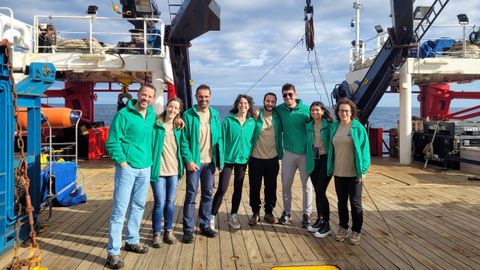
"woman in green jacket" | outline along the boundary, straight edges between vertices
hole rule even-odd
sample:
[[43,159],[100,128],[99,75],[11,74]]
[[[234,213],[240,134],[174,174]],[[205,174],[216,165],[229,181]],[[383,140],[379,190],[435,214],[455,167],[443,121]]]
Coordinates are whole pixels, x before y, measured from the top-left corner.
[[153,159],[153,164],[151,170],[151,184],[154,197],[154,207],[152,213],[153,241],[153,247],[159,248],[161,243],[162,218],[164,221],[164,228],[163,239],[166,243],[172,244],[176,241],[173,232],[174,202],[177,189],[178,179],[183,175],[183,165],[180,153],[180,141],[181,133],[178,119],[181,119],[183,108],[183,102],[178,98],[174,98],[168,101],[165,111],[158,117],[153,129],[152,151]]
[[231,110],[229,115],[224,120],[222,126],[222,131],[224,146],[224,167],[220,174],[218,188],[214,196],[212,207],[212,220],[215,220],[215,216],[218,212],[225,194],[228,188],[232,171],[234,171],[234,190],[232,198],[231,216],[229,220],[230,226],[234,229],[240,229],[240,225],[237,213],[240,204],[245,173],[252,148],[252,140],[256,124],[253,118],[253,101],[252,97],[245,95],[238,95]]
[[366,131],[362,124],[356,118],[357,112],[357,108],[351,100],[344,98],[338,101],[335,112],[338,121],[332,124],[330,128],[330,143],[328,155],[328,174],[335,176],[335,188],[338,199],[338,212],[340,221],[339,230],[336,235],[336,241],[343,241],[347,238],[348,234],[349,213],[348,212],[348,199],[350,201],[352,220],[352,232],[349,242],[353,245],[358,244],[360,240],[363,221],[362,198],[362,186],[366,178],[366,174],[370,165],[370,153],[368,136]]
[[309,173],[315,191],[317,214],[317,221],[313,224],[308,226],[307,231],[314,233],[314,237],[323,238],[330,234],[331,230],[329,225],[330,213],[329,202],[326,193],[327,188],[332,177],[327,174],[327,157],[329,142],[329,127],[333,120],[329,111],[321,101],[314,101],[310,107],[310,114],[311,120],[306,127],[307,138],[306,161],[307,172]]

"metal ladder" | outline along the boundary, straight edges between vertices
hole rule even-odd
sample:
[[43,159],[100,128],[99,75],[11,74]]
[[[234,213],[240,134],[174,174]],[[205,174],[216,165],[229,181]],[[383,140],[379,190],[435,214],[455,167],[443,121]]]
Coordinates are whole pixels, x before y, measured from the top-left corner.
[[173,22],[179,10],[183,4],[184,0],[168,0],[169,13],[170,17],[170,22]]
[[422,19],[416,28],[415,27],[414,34],[415,42],[419,42],[431,26],[435,21],[449,1],[450,0],[435,0],[433,4],[430,7],[424,18],[422,18]]

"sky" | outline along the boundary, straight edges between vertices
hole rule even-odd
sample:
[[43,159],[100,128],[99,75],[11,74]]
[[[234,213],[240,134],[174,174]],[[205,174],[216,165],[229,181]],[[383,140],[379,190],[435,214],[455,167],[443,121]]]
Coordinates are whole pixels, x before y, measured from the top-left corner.
[[[325,92],[330,93],[334,86],[343,80],[348,70],[348,53],[356,32],[349,26],[354,14],[353,4],[354,0],[313,0],[315,29],[315,48],[325,84],[324,88],[315,64],[315,52],[308,52],[302,41],[297,45],[304,33],[304,11],[305,1],[295,0],[216,0],[221,8],[221,30],[217,32],[209,32],[194,40],[190,49],[191,68],[194,88],[203,82],[210,85],[213,91],[212,104],[231,105],[237,94],[244,93],[249,89],[248,94],[253,96],[257,104],[261,104],[264,92],[271,91],[280,94],[281,86],[288,81],[296,86],[299,98],[308,104],[315,100],[321,100],[328,103]],[[46,0],[42,1],[24,0],[0,0],[0,6],[12,7],[16,19],[32,24],[34,15],[83,15],[88,5],[93,4],[99,6],[98,15],[108,17],[120,17],[111,9],[112,3],[120,5],[118,0],[87,1],[83,0]],[[380,0],[363,0],[362,4],[361,17],[361,39],[367,40],[375,36],[374,26],[380,24],[385,29],[391,26],[390,9],[390,1]],[[434,25],[457,25],[457,14],[466,13],[470,20],[469,33],[473,24],[480,24],[480,1],[462,0],[450,1]],[[427,37],[435,38],[447,36],[461,38],[462,30],[456,27],[439,27],[431,30]],[[386,94],[380,102],[379,106],[398,106],[400,97],[396,94]],[[168,0],[156,1],[162,13],[161,18],[169,25]],[[453,90],[480,90],[480,84],[451,85]],[[116,102],[112,97],[98,94],[100,103],[111,103]],[[475,106],[479,101],[462,102],[460,106],[454,101],[451,107]],[[430,5],[434,0],[417,0],[414,5]],[[418,107],[415,93],[412,98],[414,107]],[[367,43],[367,48],[374,48],[374,43]],[[271,72],[259,81],[271,68]],[[80,26],[72,24],[72,29]],[[276,66],[283,56],[285,58]]]

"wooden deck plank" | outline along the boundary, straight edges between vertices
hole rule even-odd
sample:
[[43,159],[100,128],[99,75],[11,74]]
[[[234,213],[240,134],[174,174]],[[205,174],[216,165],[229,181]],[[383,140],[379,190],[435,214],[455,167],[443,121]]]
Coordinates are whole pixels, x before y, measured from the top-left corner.
[[[459,242],[454,240],[453,234],[445,235],[439,235],[436,231],[436,227],[440,226],[440,224],[426,224],[423,220],[429,218],[421,215],[417,218],[411,218],[416,216],[415,211],[408,212],[408,214],[399,216],[399,214],[396,215],[397,218],[393,217],[391,222],[389,222],[394,228],[399,230],[400,237],[408,237],[413,240],[416,240],[421,246],[430,247],[435,250],[435,254],[440,255],[442,259],[447,258],[448,262],[458,269],[465,269],[469,268],[470,261],[462,252],[458,252],[456,243]],[[385,213],[385,216],[391,217],[391,213]],[[408,217],[410,220],[406,221]]]
[[[303,211],[302,213],[303,205],[302,188],[300,182],[296,187],[296,189],[292,189],[293,198],[292,199],[292,207],[299,210],[292,212],[292,224],[297,228],[305,233],[309,233],[303,228],[301,228],[301,221],[303,217]],[[358,269],[366,269],[369,267],[358,257],[353,255],[351,247],[345,242],[339,242],[332,239],[332,245],[340,252],[337,254],[342,254],[347,261],[348,261]],[[314,205],[312,209],[317,209]]]
[[258,226],[253,227],[249,225],[249,219],[251,215],[244,204],[248,205],[248,189],[244,188],[243,187],[242,194],[243,199],[240,203],[238,214],[240,220],[241,228],[240,230],[243,238],[243,240],[248,258],[249,263],[252,264],[263,262],[262,256],[259,245],[256,240],[254,230],[258,228]]
[[[286,229],[287,226],[291,226],[288,223],[284,225],[278,224],[274,226],[275,231],[278,236],[278,237],[285,249],[288,256],[289,257],[279,258],[279,262],[296,262],[303,261],[303,257],[302,255],[291,238],[290,238]],[[278,209],[280,208],[284,209],[283,208],[282,206],[275,209],[275,211],[277,211],[276,215],[280,218],[282,210]]]
[[[97,228],[103,226],[105,221],[101,217],[110,213],[111,206],[108,203],[103,206],[95,209],[95,210],[92,214],[91,218],[83,218],[82,223],[75,227],[75,223],[70,225],[73,229],[64,229],[65,235],[62,241],[58,242],[52,238],[48,241],[54,245],[57,245],[57,248],[50,251],[50,253],[54,253],[56,256],[47,255],[44,261],[45,264],[54,264],[63,265],[67,268],[71,269],[75,269],[78,264],[80,264],[83,259],[88,256],[92,246],[102,239],[98,237],[96,230],[91,230],[91,228]],[[59,238],[59,235],[54,237]]]
[[[395,161],[372,159],[375,163],[370,171],[363,200],[364,208],[364,224],[361,244],[353,247],[346,242],[337,242],[332,235],[322,239],[315,238],[301,226],[302,193],[300,179],[295,179],[293,187],[292,214],[292,223],[285,225],[264,223],[263,219],[257,226],[250,227],[247,222],[251,214],[248,195],[249,186],[246,178],[239,213],[242,230],[234,232],[230,230],[228,223],[232,186],[226,196],[217,218],[218,237],[211,239],[196,234],[195,244],[186,245],[180,242],[182,235],[182,210],[185,193],[184,181],[179,187],[175,203],[174,230],[179,241],[174,245],[164,245],[143,255],[121,252],[126,261],[125,269],[268,269],[274,266],[337,264],[343,269],[480,269],[480,249],[476,240],[480,235],[477,224],[480,220],[480,183],[466,180],[461,174],[439,173],[432,169],[423,170],[419,164],[410,167],[396,165]],[[45,256],[42,265],[52,269],[104,269],[108,228],[113,187],[113,165],[109,160],[82,164],[82,170],[86,178],[84,190],[88,195],[89,203],[71,208],[55,208],[53,218],[45,222],[46,211],[38,218],[46,228],[38,235]],[[142,223],[141,242],[151,243],[151,213],[153,200],[150,193]],[[327,192],[331,207],[331,227],[334,232],[337,228],[338,218],[334,185],[330,184]],[[281,185],[277,185],[278,203],[274,213],[279,217],[282,211]],[[11,260],[12,251],[0,258],[0,267],[6,266]],[[403,256],[393,238],[393,233],[408,260]],[[387,229],[383,219],[387,221],[391,230]],[[19,254],[26,254],[26,249],[22,248]]]
[[[265,235],[266,240],[268,243],[273,255],[271,258],[272,262],[280,262],[284,261],[289,260],[289,256],[279,237],[277,233],[276,234],[275,226],[281,226],[278,224],[271,224],[264,222],[262,222],[261,227]],[[269,259],[268,260],[264,260],[264,262],[269,262],[270,260],[269,255],[265,255],[265,257]],[[261,244],[262,248],[265,244]]]
[[[415,239],[419,239],[423,236],[429,243],[431,245],[436,249],[438,249],[437,252],[445,252],[445,256],[448,258],[453,250],[449,249],[452,243],[452,239],[447,236],[438,234],[436,228],[440,224],[425,224],[423,220],[429,218],[424,216],[418,216],[418,213],[414,213],[417,211],[402,211],[402,213],[409,213],[404,215],[396,214],[393,216],[388,212],[393,212],[394,210],[389,211],[385,211],[385,216],[392,217],[391,222],[401,232],[400,237],[406,236],[405,237],[409,236]],[[391,209],[395,208],[393,205]]]
[[[242,224],[242,231],[244,234],[244,239],[249,239],[250,243],[246,244],[249,249],[253,246],[256,252],[249,252],[249,256],[251,264],[261,263],[265,262],[272,263],[276,261],[275,255],[269,242],[264,231],[264,227],[262,225],[262,219],[260,216],[260,220],[257,225],[251,227],[248,223],[248,219],[252,216],[251,208],[248,201],[244,199],[240,206],[240,210],[243,207],[242,215],[243,213],[247,219],[247,221],[245,225]],[[244,195],[248,198],[249,194],[248,186],[244,191]]]
[[[201,187],[199,186],[197,195],[195,200],[196,204],[194,219],[195,221],[194,230],[194,234],[195,238],[193,242],[193,243],[188,244],[182,243],[182,246],[179,257],[179,262],[177,266],[177,269],[192,269],[193,265],[193,253],[195,250],[195,246],[199,236],[196,230],[198,222],[198,206],[200,201]],[[182,226],[182,242],[183,240],[183,228]]]
[[[72,208],[69,212],[72,214],[59,226],[50,225],[52,232],[44,236],[47,244],[42,247],[45,251],[44,264],[51,264],[63,265],[69,268],[74,269],[89,253],[89,248],[102,238],[97,236],[97,231],[90,228],[95,228],[101,225],[101,218],[99,223],[99,217],[110,211],[111,205],[103,203],[104,193],[97,196],[100,200],[90,200],[87,204],[83,204]],[[94,173],[91,177],[98,177],[98,173]],[[60,210],[65,208],[56,208]]]
[[[140,240],[140,243],[147,246],[149,248],[149,252],[140,256],[132,256],[132,260],[136,260],[130,265],[134,265],[138,269],[148,269],[149,265],[156,265],[160,267],[163,266],[166,256],[168,248],[165,244],[161,244],[160,248],[153,248],[152,244],[152,240],[153,232],[152,225],[153,201],[146,203],[144,218],[144,222],[142,222],[141,236],[144,235],[143,239]],[[162,230],[164,224],[162,220]],[[152,260],[154,260],[157,259],[156,261],[152,263]],[[126,265],[129,262],[125,261]],[[149,221],[147,224],[147,220]]]
[[235,260],[236,262],[237,258],[234,252],[233,245],[233,241],[228,222],[228,217],[227,213],[229,212],[227,208],[226,204],[222,204],[216,217],[218,222],[216,225],[218,233],[217,237],[219,238],[220,244],[221,254],[218,254],[221,260],[221,265],[222,269],[236,269]]
[[176,269],[179,261],[180,253],[183,244],[182,242],[183,232],[182,228],[183,218],[183,203],[185,196],[185,192],[180,191],[182,188],[184,191],[185,181],[182,181],[179,186],[175,203],[176,207],[175,209],[173,229],[174,235],[177,241],[172,245],[165,244],[160,248],[166,248],[168,245],[167,252],[164,258],[158,258],[159,256],[155,254],[151,261],[146,269],[155,269],[162,268],[160,265],[164,259],[163,269]]
[[[230,227],[228,222],[224,225],[226,225],[230,231],[232,247],[233,247],[234,259],[236,269],[250,269],[250,263],[246,245],[245,244],[242,232],[242,226],[239,230],[235,230]],[[230,186],[228,191],[224,198],[222,205],[226,205],[225,206],[228,211],[224,213],[228,213],[228,217],[230,217],[231,207],[231,197],[233,190],[233,186]],[[241,224],[244,228],[249,225],[248,224]]]
[[[428,200],[428,204],[437,204],[438,207],[432,208],[438,218],[451,222],[459,223],[463,227],[469,229],[476,229],[477,228],[476,224],[480,223],[480,218],[474,215],[480,211],[479,205],[469,204],[463,199],[458,199],[459,196],[463,196],[464,192],[463,190],[461,195],[457,193],[456,188],[445,188],[441,190],[430,190]],[[413,190],[414,194],[420,195],[423,190]],[[475,230],[475,234],[480,237],[480,232]],[[441,213],[436,209],[442,208]],[[437,198],[443,198],[440,200]]]
[[[468,249],[472,249],[476,252],[480,252],[480,249],[476,248],[477,244],[476,241],[472,240],[472,235],[475,235],[477,231],[477,228],[473,228],[469,229],[462,225],[463,231],[456,231],[456,227],[458,223],[456,218],[452,218],[449,222],[448,220],[439,219],[439,214],[442,218],[445,214],[440,214],[443,212],[438,212],[435,207],[428,207],[428,209],[421,207],[414,206],[413,208],[411,203],[408,208],[418,219],[415,220],[415,222],[423,224],[427,229],[435,232],[439,235],[438,239],[445,239],[458,240],[456,242],[460,241],[468,243],[471,245]],[[454,213],[450,213],[455,217]],[[419,196],[423,196],[420,193]]]
[[[371,269],[382,269],[381,265],[376,261],[370,258],[370,256],[361,249],[360,249],[355,246],[348,245],[346,241],[343,243],[338,243],[345,245],[345,249],[350,249],[350,252],[356,254],[363,264],[363,266],[360,262],[356,261],[354,264],[364,269],[368,267]],[[315,239],[306,229],[301,227],[301,221],[303,217],[303,211],[293,211],[292,215],[293,214],[296,218],[293,219],[293,224],[295,228],[296,228],[300,235],[304,235],[308,238],[315,240]],[[297,193],[293,193],[297,195],[293,195],[292,205],[297,209],[302,209],[302,197],[301,188]],[[294,233],[290,233],[291,236]],[[322,238],[317,240],[323,240]]]

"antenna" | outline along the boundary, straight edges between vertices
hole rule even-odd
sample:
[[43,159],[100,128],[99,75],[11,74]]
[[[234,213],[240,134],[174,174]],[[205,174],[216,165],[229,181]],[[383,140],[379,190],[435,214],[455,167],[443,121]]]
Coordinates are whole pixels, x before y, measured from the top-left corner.
[[360,9],[361,9],[363,5],[361,3],[360,5],[360,0],[355,0],[354,4],[353,2],[353,7],[355,10],[355,14],[353,19],[352,22],[354,25],[356,34],[355,39],[355,54],[353,58],[354,60],[354,62],[358,60],[360,57],[359,58],[360,44]]

